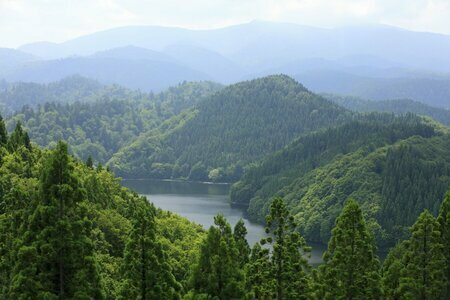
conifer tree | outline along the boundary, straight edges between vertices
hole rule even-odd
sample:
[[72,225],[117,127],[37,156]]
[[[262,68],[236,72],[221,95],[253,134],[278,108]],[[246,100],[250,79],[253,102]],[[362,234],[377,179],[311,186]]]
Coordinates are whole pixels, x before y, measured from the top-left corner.
[[408,245],[408,241],[404,241],[399,243],[393,248],[389,252],[383,264],[381,272],[382,277],[381,279],[381,283],[383,294],[383,298],[389,300],[394,300],[401,299],[400,280],[401,280],[402,272],[404,267],[403,262],[403,258],[406,252]]
[[24,135],[24,133],[21,122],[19,121],[18,121],[14,130],[10,136],[9,140],[8,141],[8,147],[10,151],[14,151],[20,146],[25,144]]
[[241,218],[236,224],[233,231],[233,234],[237,249],[238,249],[240,263],[240,267],[242,268],[248,263],[251,250],[246,239],[247,231],[243,220]]
[[195,294],[218,299],[242,299],[245,293],[244,288],[244,275],[243,271],[240,267],[239,251],[236,245],[231,228],[229,224],[223,215],[219,214],[214,219],[215,226],[211,226],[208,231],[207,236],[201,246],[200,255],[198,262],[194,268],[192,279],[192,286]]
[[324,254],[324,263],[321,267],[321,277],[323,281],[324,293],[324,299],[376,299],[380,298],[379,280],[379,261],[375,253],[376,250],[373,237],[367,227],[361,210],[356,201],[349,199],[346,204],[337,220],[328,245],[328,249]]
[[441,298],[445,287],[445,271],[443,267],[445,264],[445,258],[441,241],[441,234],[439,230],[439,224],[430,212],[424,211],[419,217],[416,222],[411,228],[411,237],[408,243],[408,247],[403,259],[404,267],[402,271],[402,277],[400,281],[400,288],[402,296],[408,299],[419,299],[424,300]]
[[260,243],[256,243],[252,249],[250,258],[249,262],[246,266],[246,270],[247,288],[250,291],[249,298],[254,299],[269,299],[273,298],[275,289],[275,281],[272,272],[272,268],[269,255],[270,253],[268,248],[262,248]]
[[446,195],[440,209],[438,220],[440,226],[441,240],[443,246],[446,262],[445,267],[446,279],[447,283],[445,295],[448,300],[450,297],[450,190]]
[[86,165],[87,167],[92,169],[93,167],[93,160],[91,155],[89,155],[86,161]]
[[274,236],[261,240],[262,244],[268,243],[272,245],[271,266],[275,283],[275,293],[277,299],[307,299],[309,292],[309,279],[306,271],[310,268],[306,256],[310,250],[302,236],[296,231],[297,225],[294,220],[293,216],[290,215],[285,203],[282,198],[277,197],[272,202],[270,208],[270,212],[266,219],[267,224],[266,231],[267,234],[271,234]]
[[0,115],[0,146],[4,146],[6,145],[8,140],[8,136],[5,124],[3,119]]
[[84,192],[78,180],[73,173],[73,166],[67,152],[67,145],[60,141],[56,148],[46,160],[42,172],[40,183],[39,195],[27,212],[30,216],[28,223],[21,234],[22,239],[17,261],[13,271],[10,298],[18,299],[39,298],[51,298],[67,299],[71,298],[84,299],[90,298],[103,299],[103,293],[97,269],[97,265],[94,255],[94,247],[90,237],[92,224],[86,217],[86,210],[83,205]]
[[156,237],[155,208],[144,197],[141,202],[136,206],[134,214],[134,223],[127,243],[125,249],[123,269],[124,277],[124,281],[121,292],[121,299],[175,299],[179,298],[179,292],[181,288],[172,273],[164,252]]

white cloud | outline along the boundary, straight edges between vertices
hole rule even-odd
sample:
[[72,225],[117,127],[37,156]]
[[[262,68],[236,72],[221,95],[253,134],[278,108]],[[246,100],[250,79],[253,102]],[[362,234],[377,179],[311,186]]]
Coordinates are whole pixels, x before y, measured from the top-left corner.
[[366,23],[382,23],[416,30],[446,33],[450,34],[450,0],[188,0],[41,0],[0,0],[0,46],[15,47],[24,43],[42,40],[59,42],[92,32],[125,25],[164,25],[194,28],[214,28],[249,21],[255,19],[289,22],[322,27],[332,27],[351,24]]

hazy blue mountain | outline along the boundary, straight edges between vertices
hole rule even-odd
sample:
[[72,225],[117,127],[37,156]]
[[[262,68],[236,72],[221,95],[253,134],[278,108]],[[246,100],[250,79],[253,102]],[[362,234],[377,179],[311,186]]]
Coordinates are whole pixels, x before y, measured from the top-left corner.
[[164,53],[176,59],[180,62],[189,67],[200,71],[207,74],[217,81],[224,83],[228,83],[236,81],[245,75],[246,71],[229,59],[215,51],[195,46],[184,44],[176,44],[166,47],[163,51]]
[[367,57],[374,56],[384,61],[390,61],[410,68],[421,69],[427,69],[444,72],[450,72],[450,36],[441,34],[414,32],[393,27],[376,25],[372,26],[345,27],[333,29],[324,29],[285,23],[276,23],[255,21],[248,23],[219,29],[203,30],[193,30],[169,27],[153,26],[136,26],[116,28],[87,35],[58,44],[41,43],[24,45],[20,49],[27,52],[49,58],[62,57],[73,55],[90,55],[99,51],[131,45],[161,51],[165,48],[175,44],[191,45],[220,53],[240,65],[252,68],[252,72],[260,72],[303,59],[315,58],[336,59],[344,57]]
[[182,65],[174,61],[161,59],[164,54],[157,54],[158,58],[148,59],[142,57],[128,58],[129,52],[138,52],[142,55],[148,55],[148,52],[129,48],[123,48],[121,49],[112,50],[88,57],[74,57],[56,60],[42,61],[27,65],[11,73],[6,79],[10,81],[19,81],[43,83],[53,82],[72,75],[79,75],[93,79],[105,84],[119,84],[132,89],[140,89],[144,91],[158,91],[177,84],[183,81],[188,81],[209,80],[210,76]]
[[397,99],[377,101],[372,101],[360,98],[349,96],[341,96],[330,94],[323,94],[324,97],[350,110],[361,112],[391,112],[397,114],[404,114],[410,112],[416,114],[430,117],[446,125],[450,125],[450,110],[448,109],[434,107],[409,99]]
[[179,63],[171,57],[161,52],[139,47],[131,46],[126,46],[124,47],[120,47],[98,52],[92,55],[91,57],[96,58],[111,58],[120,59],[141,60],[145,60],[165,62]]
[[13,49],[7,48],[0,48],[0,76],[6,74],[10,72],[16,68],[26,63],[37,60],[35,56],[25,52]]
[[450,76],[433,76],[427,77],[415,76],[392,78],[370,77],[356,75],[349,73],[333,70],[318,70],[300,73],[294,76],[295,79],[304,83],[307,87],[316,92],[333,93],[354,96],[374,100],[397,99],[412,99],[433,106],[446,108],[450,108]]

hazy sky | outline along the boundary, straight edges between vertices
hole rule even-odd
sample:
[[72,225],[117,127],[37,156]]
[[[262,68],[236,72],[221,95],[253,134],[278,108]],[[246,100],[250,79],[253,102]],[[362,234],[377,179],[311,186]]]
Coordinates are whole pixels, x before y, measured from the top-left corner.
[[59,42],[92,32],[125,25],[163,25],[193,28],[213,28],[251,21],[255,19],[262,20],[287,22],[322,27],[333,27],[352,24],[367,23],[382,23],[419,31],[426,31],[450,34],[450,0],[0,0],[0,47],[16,47],[27,42],[44,41]]

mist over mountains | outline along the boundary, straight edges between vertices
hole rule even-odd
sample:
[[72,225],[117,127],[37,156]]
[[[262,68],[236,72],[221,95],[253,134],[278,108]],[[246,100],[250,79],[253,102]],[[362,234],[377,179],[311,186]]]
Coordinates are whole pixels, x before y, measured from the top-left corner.
[[343,94],[378,100],[393,98],[410,98],[433,106],[449,107],[450,83],[450,35],[409,31],[393,27],[377,25],[326,29],[283,23],[255,21],[249,23],[211,30],[192,30],[172,27],[150,26],[131,26],[112,29],[87,35],[61,43],[42,42],[23,45],[17,49],[0,49],[0,77],[8,81],[22,81],[42,83],[49,83],[75,74],[94,79],[106,84],[116,83],[130,88],[157,92],[183,81],[209,80],[227,84],[272,74],[286,74],[300,81],[313,91]]

